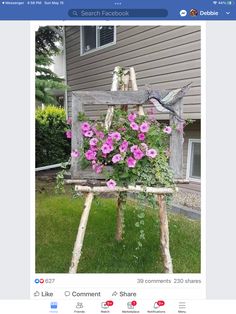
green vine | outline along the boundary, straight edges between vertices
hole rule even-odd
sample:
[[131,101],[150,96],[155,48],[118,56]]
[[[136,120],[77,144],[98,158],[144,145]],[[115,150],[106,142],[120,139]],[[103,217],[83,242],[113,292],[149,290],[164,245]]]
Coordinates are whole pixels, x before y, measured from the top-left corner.
[[124,84],[123,77],[124,75],[128,75],[128,72],[126,72],[125,68],[118,66],[117,69],[118,67],[118,71],[115,71],[114,69],[113,74],[117,74],[120,87],[121,86],[125,85]]
[[56,179],[55,192],[57,194],[65,194],[65,175],[68,169],[68,168],[71,164],[71,158],[66,162],[61,164],[61,171],[57,173]]

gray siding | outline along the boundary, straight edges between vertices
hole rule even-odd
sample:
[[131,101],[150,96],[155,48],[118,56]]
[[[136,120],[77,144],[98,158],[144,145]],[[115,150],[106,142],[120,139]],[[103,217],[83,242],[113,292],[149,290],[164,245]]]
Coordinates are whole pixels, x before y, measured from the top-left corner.
[[[109,47],[90,53],[86,55],[80,56],[80,27],[74,26],[68,26],[66,29],[66,55],[67,81],[70,88],[68,95],[69,115],[71,111],[71,92],[75,90],[110,90],[112,74],[114,67],[118,65],[125,67],[134,66],[137,77],[138,87],[143,89],[146,84],[150,84],[155,88],[172,89],[180,87],[190,82],[193,83],[190,91],[184,99],[184,114],[185,118],[200,119],[200,47],[200,26],[121,26],[117,27],[117,43]],[[101,114],[105,113],[97,106],[90,107],[85,108],[87,115],[96,120]],[[162,115],[160,119],[167,119],[166,115]]]

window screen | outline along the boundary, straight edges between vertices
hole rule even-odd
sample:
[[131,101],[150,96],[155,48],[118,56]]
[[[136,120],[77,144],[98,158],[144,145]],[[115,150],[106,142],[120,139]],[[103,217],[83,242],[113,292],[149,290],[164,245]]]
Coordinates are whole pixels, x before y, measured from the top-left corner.
[[98,45],[101,46],[111,43],[114,41],[114,27],[112,26],[102,26],[98,27],[98,37],[99,41]]
[[115,42],[115,27],[113,26],[83,26],[82,29],[82,54],[91,51],[95,50],[99,48]]
[[96,48],[96,26],[84,26],[83,29],[83,53],[84,53]]
[[190,177],[193,178],[200,179],[201,175],[201,146],[200,142],[192,142],[191,152],[190,167]]

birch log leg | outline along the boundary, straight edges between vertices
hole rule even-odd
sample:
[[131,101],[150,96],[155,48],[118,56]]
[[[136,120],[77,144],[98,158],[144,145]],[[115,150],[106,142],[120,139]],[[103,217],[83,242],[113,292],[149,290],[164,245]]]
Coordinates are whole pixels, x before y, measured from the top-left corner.
[[[136,75],[135,71],[133,67],[130,67],[129,72],[130,72],[130,76],[131,86],[133,91],[138,91],[137,81],[136,79]],[[141,105],[137,105],[136,108],[139,115],[141,116],[145,115],[144,112],[143,106]]]
[[81,255],[83,244],[86,228],[90,211],[94,195],[91,191],[90,193],[88,193],[85,200],[84,207],[80,222],[76,239],[74,246],[72,257],[71,264],[69,271],[69,273],[73,274],[76,273]]
[[122,192],[120,193],[119,194],[117,204],[117,210],[116,227],[116,233],[115,237],[117,241],[121,241],[123,238],[123,233],[124,215],[124,205],[126,201],[127,197],[127,193],[126,192]]
[[131,86],[133,91],[137,91],[138,89],[136,77],[136,73],[135,72],[134,67],[130,67],[129,70],[130,76]]
[[113,73],[112,82],[111,91],[117,91],[119,88],[119,78],[118,74],[119,70],[119,66],[117,66],[116,68],[115,66]]
[[[175,116],[170,115],[170,125],[172,128],[172,133],[170,139],[170,166],[172,169],[174,174],[174,178],[177,179],[183,179],[183,129],[182,131],[183,126],[183,122],[178,121],[175,117]],[[183,116],[183,107],[182,100],[179,100],[174,106],[173,108],[177,114],[181,117]]]
[[170,253],[169,244],[169,235],[168,220],[166,207],[165,196],[163,195],[159,195],[157,196],[157,200],[159,207],[160,229],[160,235],[161,249],[164,266],[165,273],[173,273],[173,268],[172,261]]
[[[124,70],[122,77],[122,82],[120,88],[121,91],[128,91],[129,87],[130,76],[129,75],[129,70]],[[121,105],[121,110],[123,110],[127,112],[128,110],[128,105]]]
[[109,105],[108,108],[105,120],[105,129],[108,131],[109,130],[112,123],[112,121],[114,113],[114,107],[113,105]]

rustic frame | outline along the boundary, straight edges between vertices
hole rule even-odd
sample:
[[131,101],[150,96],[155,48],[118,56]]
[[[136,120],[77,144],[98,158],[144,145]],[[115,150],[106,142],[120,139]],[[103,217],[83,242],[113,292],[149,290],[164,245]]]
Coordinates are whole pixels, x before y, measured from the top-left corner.
[[[76,91],[72,93],[72,150],[78,149],[76,150],[83,151],[83,138],[81,130],[81,126],[82,122],[77,120],[79,113],[84,113],[84,107],[87,105],[100,105],[111,109],[117,106],[126,106],[135,105],[140,108],[149,102],[150,90],[140,90],[138,91]],[[173,128],[172,135],[170,138],[170,149],[171,153],[170,158],[170,165],[173,171],[175,179],[183,179],[183,133]],[[73,179],[83,178],[84,177],[96,179],[103,178],[101,176],[82,171],[81,166],[81,156],[78,162],[78,158],[72,158],[71,169],[71,175]],[[180,98],[172,107],[180,117],[183,115],[183,110],[182,101]],[[182,122],[180,122],[172,115],[170,115],[170,126],[177,125]],[[160,94],[164,97],[170,92],[166,90],[161,91],[157,90],[151,92]],[[167,109],[166,112],[170,113]]]

